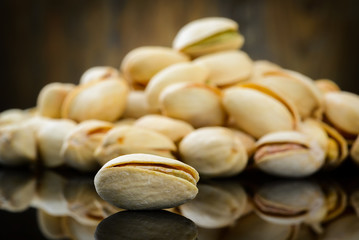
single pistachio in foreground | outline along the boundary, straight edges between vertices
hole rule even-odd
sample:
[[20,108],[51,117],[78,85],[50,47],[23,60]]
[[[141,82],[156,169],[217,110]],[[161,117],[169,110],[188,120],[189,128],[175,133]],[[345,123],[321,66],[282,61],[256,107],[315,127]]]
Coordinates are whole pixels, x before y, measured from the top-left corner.
[[149,154],[130,154],[115,158],[106,163],[97,173],[94,180],[96,190],[100,197],[114,205],[120,208],[131,210],[149,210],[170,208],[178,206],[195,197],[198,192],[196,185],[199,179],[198,172],[190,166],[177,160],[171,159]]

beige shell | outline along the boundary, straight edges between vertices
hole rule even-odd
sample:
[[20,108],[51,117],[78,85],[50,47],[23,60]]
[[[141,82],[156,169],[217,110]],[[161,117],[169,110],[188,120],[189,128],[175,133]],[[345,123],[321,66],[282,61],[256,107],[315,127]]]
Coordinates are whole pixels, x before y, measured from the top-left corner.
[[186,55],[177,51],[167,47],[151,46],[145,46],[143,47],[139,47],[132,50],[126,55],[122,61],[120,69],[123,73],[125,78],[132,83],[137,84],[135,83],[145,86],[153,76],[161,70],[173,64],[181,62],[185,62],[189,61],[189,57]]
[[183,62],[181,63],[177,63],[165,68],[152,77],[146,87],[145,92],[149,107],[154,110],[159,110],[160,106],[159,99],[160,94],[166,87],[171,85],[175,83],[184,82],[200,83],[204,83],[208,77],[209,71],[205,68],[194,64],[190,62]]
[[127,97],[126,104],[123,115],[121,116],[124,118],[132,118],[136,119],[156,111],[151,110],[149,104],[148,104],[146,95],[144,91],[138,90],[132,90],[134,91],[130,91]]
[[37,143],[39,152],[39,156],[41,159],[41,164],[47,167],[57,167],[61,165],[65,162],[60,152],[63,144],[64,140],[69,132],[73,130],[76,126],[76,123],[71,120],[65,119],[61,119],[57,120],[50,120],[45,122],[36,133]]
[[359,165],[359,134],[356,139],[352,145],[350,151],[350,155],[351,157],[354,161],[355,162]]
[[221,87],[232,85],[242,81],[245,81],[249,79],[252,73],[252,68],[253,63],[249,56],[245,52],[236,50],[229,51],[223,51],[215,53],[205,55],[198,58],[193,61],[196,65],[202,66],[209,69],[209,76],[205,83],[216,86]]
[[41,116],[52,118],[61,118],[61,110],[66,97],[75,87],[75,84],[66,83],[68,84],[63,83],[59,83],[55,82],[56,83],[50,83],[44,86],[41,90],[38,96],[37,101],[37,113]]
[[277,94],[269,89],[257,84],[252,83],[229,88],[224,91],[223,98],[223,106],[238,128],[248,133],[254,137],[259,138],[264,135],[271,132],[290,130],[294,130],[297,126],[299,121],[299,117],[296,109]]
[[230,19],[221,17],[210,17],[198,19],[188,23],[181,28],[175,37],[172,45],[174,49],[187,53],[194,57],[218,51],[220,51],[240,48],[244,42],[244,37],[238,33],[238,24],[234,21]]
[[248,199],[247,195],[242,186],[238,183],[226,181],[227,182],[218,182],[198,183],[199,194],[193,200],[180,206],[179,207],[181,214],[194,222],[197,226],[210,229],[222,228],[233,224],[237,219],[241,217],[244,212]]
[[90,68],[83,73],[80,79],[79,84],[85,84],[92,81],[103,80],[105,80],[115,78],[119,78],[120,76],[120,74],[118,70],[112,67],[108,66],[98,66]]
[[255,212],[263,219],[269,222],[276,224],[292,225],[306,222],[309,223],[318,223],[322,220],[326,213],[326,204],[324,195],[320,187],[316,183],[307,181],[285,181],[272,182],[261,187],[255,194],[253,199],[255,207]]
[[200,127],[222,125],[225,120],[225,113],[221,103],[221,93],[218,89],[199,83],[178,83],[167,87],[161,94],[160,97],[161,111],[163,115],[174,118],[186,121],[196,128]]
[[77,125],[72,131],[68,133],[65,139],[61,150],[61,154],[65,161],[65,163],[74,168],[83,171],[92,171],[100,168],[94,155],[95,150],[100,144],[103,138],[108,131],[113,127],[112,123],[96,120],[87,120]]
[[257,61],[253,61],[253,69],[252,74],[250,80],[253,81],[257,81],[267,76],[269,76],[275,74],[282,71],[282,68],[278,65],[272,62],[265,60],[255,60]]
[[161,115],[157,115],[153,114],[151,115],[147,115],[140,118],[136,120],[137,121],[133,124],[136,126],[148,129],[158,132],[166,136],[174,142],[178,142],[179,141],[188,134],[194,130],[194,129],[190,124],[186,122],[181,120],[175,119]]
[[164,209],[178,206],[189,200],[194,198],[198,192],[196,184],[200,178],[196,170],[188,165],[176,160],[148,154],[130,154],[118,157],[106,163],[97,173],[94,180],[96,191],[103,199],[118,207],[131,210],[158,209]]
[[33,115],[28,111],[20,109],[9,109],[0,113],[0,127],[10,124],[11,124],[23,121],[30,118]]
[[325,157],[325,152],[316,141],[299,132],[291,131],[280,131],[268,134],[259,139],[256,144],[257,148],[254,157],[255,162],[259,169],[270,174],[288,177],[302,177],[310,175],[314,173],[320,169],[324,163]]
[[340,87],[333,81],[328,79],[317,79],[319,80],[315,80],[314,82],[317,87],[322,93],[323,94],[325,94],[329,92],[336,92],[341,91]]
[[353,93],[341,91],[342,92],[330,92],[326,93],[324,97],[325,101],[325,115],[328,120],[335,128],[348,134],[355,135],[359,135],[359,96]]
[[286,70],[281,70],[281,75],[277,76],[269,76],[262,78],[259,80],[261,84],[275,90],[280,94],[286,99],[292,102],[293,105],[297,108],[300,115],[303,120],[309,117],[321,118],[322,109],[322,97],[319,90],[314,83],[314,81],[305,76],[295,72]]
[[71,119],[75,121],[80,122],[85,120],[94,119],[106,121],[115,121],[121,117],[124,111],[128,92],[129,90],[126,82],[120,79],[110,79],[105,81],[92,81],[86,84],[81,85],[77,87],[67,95],[62,107],[62,117]]
[[235,133],[235,131],[222,127],[206,127],[197,129],[189,134],[180,142],[179,149],[182,161],[194,167],[201,175],[214,177],[215,176],[233,176],[243,171],[247,164],[248,158],[246,150],[239,137]]
[[98,147],[95,152],[95,156],[100,164],[103,165],[112,159],[122,155],[134,153],[144,153],[157,155],[170,158],[174,158],[171,152],[176,151],[176,147],[171,139],[170,139],[164,135],[154,131],[136,126],[120,126],[112,129],[105,135],[101,143]]
[[328,135],[326,131],[322,126],[320,121],[313,119],[309,118],[299,123],[298,130],[300,132],[317,141],[318,143],[325,152],[327,152],[328,145],[329,139]]

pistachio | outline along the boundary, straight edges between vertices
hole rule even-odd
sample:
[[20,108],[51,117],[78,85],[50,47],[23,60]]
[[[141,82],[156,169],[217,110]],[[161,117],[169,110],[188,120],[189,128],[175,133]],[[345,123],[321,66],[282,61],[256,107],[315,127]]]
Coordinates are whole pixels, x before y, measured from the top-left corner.
[[159,99],[160,93],[168,86],[175,83],[184,82],[200,83],[204,83],[208,76],[208,70],[205,68],[194,64],[190,62],[183,62],[181,63],[177,63],[163,69],[153,76],[146,87],[145,92],[147,99],[149,107],[154,111],[159,110],[160,106]]
[[250,80],[253,81],[257,81],[267,76],[273,75],[283,70],[282,69],[282,68],[276,64],[272,62],[265,60],[257,60],[253,62],[253,69],[252,74]]
[[255,162],[259,169],[271,174],[288,177],[302,177],[310,175],[314,173],[320,169],[324,163],[325,154],[324,151],[316,141],[299,132],[291,131],[280,131],[268,134],[259,139],[256,144],[257,148],[254,157]]
[[198,183],[199,194],[193,200],[180,206],[179,207],[182,215],[192,220],[197,226],[210,229],[215,228],[219,228],[231,225],[243,214],[247,203],[247,195],[242,186],[239,184],[231,182],[211,182],[207,183]]
[[303,181],[280,181],[267,184],[261,187],[255,194],[254,199],[255,210],[258,215],[265,220],[277,224],[289,225],[303,223],[305,222],[310,223],[320,222],[320,221],[326,213],[326,208],[324,195],[320,187],[313,182]]
[[32,116],[30,112],[29,114],[29,111],[25,111],[20,109],[9,109],[0,113],[0,127],[10,124],[20,122],[30,118]]
[[342,214],[345,211],[347,207],[348,198],[346,193],[342,188],[340,185],[333,181],[325,182],[325,184],[322,184],[322,188],[325,195],[326,204],[327,212],[325,216],[322,221],[323,222],[327,222],[332,220],[336,218]]
[[64,159],[66,164],[79,170],[86,171],[91,171],[100,168],[94,155],[95,150],[100,144],[102,140],[105,135],[113,126],[111,123],[97,120],[87,120],[77,125],[72,131],[68,133],[65,139],[61,150],[61,154]]
[[323,94],[325,94],[329,92],[337,92],[341,90],[339,86],[333,81],[328,79],[317,79],[319,80],[315,80],[315,82],[314,82],[317,87],[322,93]]
[[299,121],[299,117],[295,107],[294,107],[275,92],[259,84],[249,83],[229,88],[224,91],[223,98],[223,106],[238,128],[248,133],[254,137],[259,138],[264,135],[271,132],[290,130],[294,130],[297,126]]
[[252,73],[252,68],[253,62],[245,52],[236,50],[232,50],[230,51],[223,51],[202,56],[194,60],[195,64],[209,69],[209,76],[205,83],[216,86],[221,87],[233,85],[239,82],[244,81],[249,79]]
[[325,115],[327,119],[334,127],[343,132],[349,135],[359,135],[359,96],[356,94],[348,92],[341,91],[339,92],[330,92],[326,93],[324,97],[325,103]]
[[122,118],[132,118],[136,119],[151,113],[154,111],[151,111],[144,91],[136,90],[132,91],[130,91],[127,97],[126,105],[124,111]]
[[208,176],[230,176],[238,174],[244,169],[247,164],[248,158],[246,150],[239,137],[235,133],[235,131],[222,127],[205,127],[196,130],[190,133],[180,142],[179,151],[182,157],[182,161],[194,167],[201,175]]
[[190,22],[182,27],[177,34],[174,39],[172,44],[174,49],[181,51],[195,57],[206,54],[214,52],[226,50],[237,49],[243,45],[244,41],[244,37],[238,33],[238,24],[235,22],[233,20],[221,17],[209,17],[200,19]]
[[161,70],[173,64],[181,62],[185,62],[189,61],[189,57],[170,48],[164,47],[150,46],[146,46],[133,49],[126,55],[122,61],[120,69],[124,73],[124,77],[130,82],[135,84],[139,84],[143,86],[146,86],[150,79],[157,73]]
[[56,167],[61,165],[65,162],[61,154],[61,150],[64,140],[68,133],[74,129],[77,124],[71,120],[65,119],[60,119],[58,120],[52,120],[46,121],[36,133],[38,149],[39,149],[39,155],[41,158],[43,166],[44,165],[47,167]]
[[101,80],[105,80],[113,78],[117,78],[120,77],[120,74],[118,70],[112,67],[108,66],[98,66],[90,68],[83,73],[80,79],[79,83],[81,84],[85,84],[92,81]]
[[350,153],[350,157],[351,155],[352,160],[358,164],[359,164],[359,134],[356,139],[352,145],[351,148]]
[[61,109],[65,100],[66,96],[75,88],[75,84],[65,83],[60,83],[54,82],[56,83],[50,83],[44,86],[41,90],[38,96],[37,101],[37,113],[41,116],[52,118],[61,118]]
[[135,126],[120,126],[112,129],[105,135],[101,143],[97,148],[95,152],[95,156],[101,166],[110,160],[116,157],[127,154],[134,153],[145,153],[157,155],[165,157],[174,158],[170,151],[176,151],[176,147],[172,141],[164,135],[154,131],[147,129]]
[[225,113],[221,104],[221,93],[218,89],[199,83],[178,83],[167,87],[160,95],[160,101],[162,114],[166,116],[186,121],[196,128],[200,127],[222,125],[225,119]]
[[97,173],[94,180],[97,193],[105,200],[118,207],[131,210],[152,209],[161,209],[175,207],[180,205],[196,196],[198,192],[196,185],[199,179],[197,171],[193,168],[177,160],[162,157],[149,154],[130,154],[115,158],[105,164]]
[[114,121],[120,118],[123,114],[128,92],[128,87],[125,81],[118,79],[111,79],[104,81],[94,81],[78,86],[67,95],[62,107],[62,117],[71,119],[80,122],[85,120],[94,119],[109,121]]
[[179,142],[181,139],[194,130],[194,128],[188,123],[184,121],[160,115],[157,115],[153,114],[151,115],[147,115],[140,118],[134,123],[134,125],[140,127],[156,131],[166,136],[174,142]]
[[192,221],[182,216],[166,211],[162,210],[160,211],[125,211],[112,215],[101,222],[98,226],[95,233],[95,239],[147,239],[166,240],[170,239],[187,240],[192,240],[197,239],[197,227]]

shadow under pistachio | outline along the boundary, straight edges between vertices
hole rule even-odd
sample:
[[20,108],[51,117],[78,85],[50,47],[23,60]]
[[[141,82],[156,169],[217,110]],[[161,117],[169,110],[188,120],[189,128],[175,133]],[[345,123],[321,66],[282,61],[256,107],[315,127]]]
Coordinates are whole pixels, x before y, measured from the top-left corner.
[[141,239],[172,240],[170,239],[183,240],[188,240],[197,239],[198,232],[195,224],[190,220],[180,215],[162,210],[157,211],[124,211],[116,213],[105,219],[98,225],[95,234],[95,240],[118,239],[137,240]]

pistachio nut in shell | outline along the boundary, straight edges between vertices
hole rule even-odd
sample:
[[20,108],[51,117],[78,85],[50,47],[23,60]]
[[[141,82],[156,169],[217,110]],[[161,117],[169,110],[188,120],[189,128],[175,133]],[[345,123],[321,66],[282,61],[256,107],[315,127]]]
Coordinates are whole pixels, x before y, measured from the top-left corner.
[[84,72],[80,78],[79,84],[85,84],[92,81],[101,80],[108,80],[106,79],[116,78],[120,77],[120,74],[118,70],[112,67],[108,66],[95,66],[97,67],[92,67],[88,69]]
[[157,73],[161,70],[173,64],[181,62],[186,62],[190,60],[188,56],[173,49],[172,48],[155,46],[142,46],[134,49],[127,53],[122,62],[120,68],[123,73],[125,78],[130,82],[140,84],[146,86],[150,79]]
[[103,199],[118,207],[129,210],[164,209],[178,206],[195,197],[198,192],[196,185],[199,179],[198,171],[188,165],[177,160],[171,159],[149,154],[129,154],[118,157],[106,163],[97,173],[94,180],[96,191]]
[[149,114],[153,113],[155,111],[150,110],[150,108],[144,91],[138,90],[133,90],[129,92],[127,97],[126,104],[122,118],[132,118],[136,119],[146,115]]
[[235,131],[222,127],[203,127],[191,132],[180,142],[179,149],[182,161],[192,166],[202,175],[211,177],[232,176],[241,172],[247,164],[248,158],[246,150],[239,137],[235,133]]
[[195,64],[191,62],[180,62],[167,67],[160,71],[152,77],[146,87],[145,92],[149,107],[153,110],[159,110],[160,106],[159,99],[160,94],[166,87],[176,83],[183,82],[204,83],[208,77],[209,71],[205,68]]
[[260,138],[262,136],[271,132],[293,130],[297,127],[299,120],[299,115],[295,108],[273,91],[258,84],[251,83],[238,86],[231,87],[225,90],[224,90],[222,102],[225,109],[228,114],[233,120],[236,127],[256,138]]
[[325,107],[325,116],[328,121],[331,124],[340,131],[350,135],[359,135],[359,97],[357,94],[348,92],[341,91],[339,92],[330,92],[326,93],[324,97]]
[[245,52],[236,50],[229,51],[223,51],[205,55],[198,58],[193,61],[196,65],[206,67],[209,71],[209,76],[205,83],[216,86],[221,87],[232,85],[242,81],[245,81],[249,79],[252,73],[252,67],[253,63],[249,56]]
[[330,92],[334,92],[341,91],[340,87],[333,81],[329,79],[317,79],[319,80],[315,80],[314,82],[317,87],[322,93],[323,94]]
[[182,215],[192,220],[197,226],[210,229],[226,227],[234,223],[244,212],[248,199],[247,195],[242,186],[238,183],[226,181],[227,182],[216,182],[198,183],[199,194],[194,199],[180,206],[179,207]]
[[173,41],[172,48],[188,54],[194,57],[219,51],[237,49],[241,47],[244,42],[244,38],[238,31],[238,24],[234,21],[230,19],[221,17],[209,17],[195,20],[184,25],[178,32]]
[[94,153],[96,149],[100,144],[102,140],[105,135],[114,125],[108,122],[97,120],[87,120],[77,125],[72,131],[68,133],[65,139],[61,150],[61,154],[64,159],[66,164],[76,169],[84,171],[92,171],[98,169],[99,167]]
[[14,109],[9,109],[4,111],[0,113],[0,127],[10,124],[23,121],[31,117],[32,115],[29,111],[18,109],[12,108]]
[[56,119],[50,120],[44,123],[36,133],[37,144],[39,152],[39,157],[41,158],[41,162],[44,166],[49,167],[57,167],[62,165],[65,161],[61,153],[61,149],[64,141],[68,133],[72,131],[76,127],[76,123],[74,121],[67,119]]
[[52,118],[61,118],[61,110],[66,97],[76,86],[73,84],[67,83],[63,83],[53,82],[55,83],[50,83],[46,85],[41,89],[37,99],[37,112],[40,116]]
[[359,165],[359,134],[356,139],[352,145],[350,151],[350,155],[352,159],[356,163]]
[[156,155],[170,158],[174,158],[171,152],[176,151],[176,147],[172,140],[164,135],[155,131],[143,128],[136,126],[118,126],[110,130],[104,137],[100,144],[97,148],[95,152],[95,156],[97,160],[101,166],[110,160],[119,156],[127,154],[136,153],[144,153]]
[[71,119],[75,121],[80,122],[85,120],[94,119],[106,121],[115,121],[121,117],[124,111],[128,92],[129,90],[127,83],[123,80],[119,79],[111,79],[104,81],[94,81],[78,86],[67,95],[62,107],[62,117]]
[[326,204],[324,195],[319,185],[314,182],[308,181],[290,181],[279,181],[268,183],[261,187],[259,189],[255,194],[253,200],[256,213],[262,218],[267,221],[277,224],[292,225],[306,222],[311,224],[315,221],[320,222],[320,221],[326,213]]
[[156,131],[166,136],[172,140],[173,142],[177,142],[179,141],[188,134],[194,130],[194,128],[190,124],[186,122],[181,120],[168,117],[162,115],[150,114],[152,115],[147,115],[137,119],[134,125],[140,127]]
[[303,177],[308,176],[316,172],[323,166],[325,158],[325,152],[316,141],[299,132],[291,131],[278,131],[280,132],[269,133],[258,140],[256,144],[256,151],[254,155],[254,161],[259,169],[267,173],[279,176],[288,177]]
[[253,69],[250,81],[257,81],[269,75],[272,75],[276,73],[281,71],[282,69],[280,66],[272,62],[265,60],[255,60],[257,61],[253,61]]
[[226,115],[221,103],[221,92],[216,88],[204,84],[196,83],[176,83],[163,90],[160,96],[161,111],[163,115],[185,121],[189,123],[196,128],[200,127],[221,125],[224,123]]

